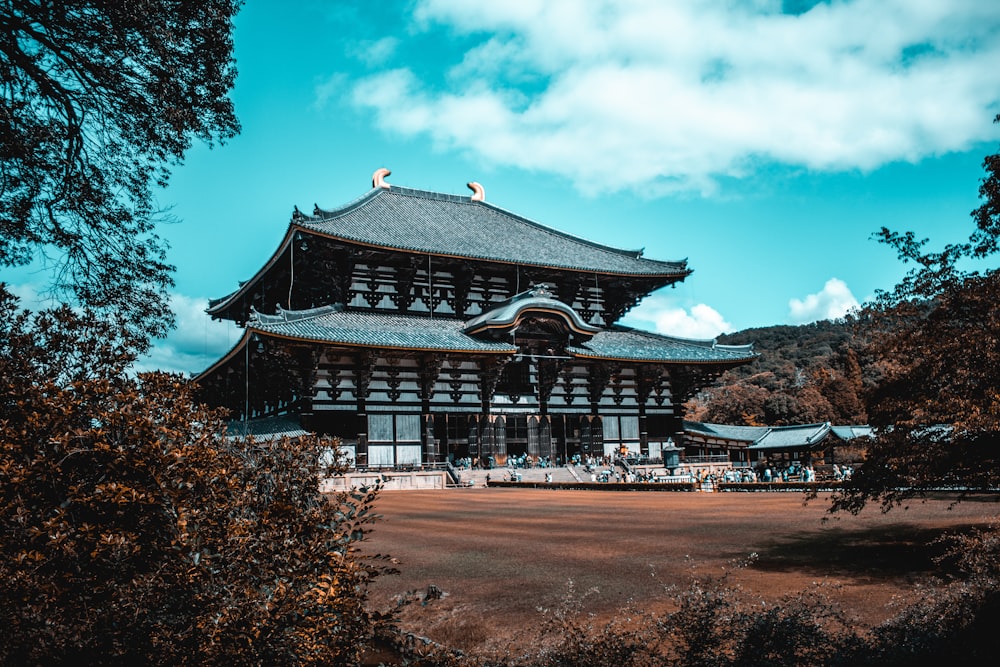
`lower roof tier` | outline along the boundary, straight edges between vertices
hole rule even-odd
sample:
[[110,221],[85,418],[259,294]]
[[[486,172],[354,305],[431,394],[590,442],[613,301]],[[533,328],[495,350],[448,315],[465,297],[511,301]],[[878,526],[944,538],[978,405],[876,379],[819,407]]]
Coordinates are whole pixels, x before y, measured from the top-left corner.
[[[468,322],[462,319],[347,310],[337,305],[299,311],[280,310],[274,315],[255,314],[247,324],[247,331],[241,343],[212,367],[222,365],[239,350],[252,335],[310,344],[406,351],[509,355],[525,352],[508,340],[494,340],[466,333]],[[644,363],[736,365],[751,361],[757,356],[750,345],[718,345],[714,339],[698,340],[673,337],[616,325],[596,332],[589,340],[573,342],[564,348],[565,355],[571,358],[626,361]]]

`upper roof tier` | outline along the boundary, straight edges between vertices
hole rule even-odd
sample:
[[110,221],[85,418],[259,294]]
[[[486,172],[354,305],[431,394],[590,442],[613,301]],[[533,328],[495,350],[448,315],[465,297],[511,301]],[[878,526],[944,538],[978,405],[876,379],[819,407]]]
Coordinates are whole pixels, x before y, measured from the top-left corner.
[[682,278],[690,273],[686,261],[661,261],[644,258],[641,250],[623,250],[588,241],[550,228],[485,202],[481,197],[482,189],[478,184],[472,197],[437,193],[381,183],[363,196],[338,209],[326,210],[316,207],[312,216],[298,212],[293,216],[292,225],[328,237],[376,247],[426,254],[617,275]]

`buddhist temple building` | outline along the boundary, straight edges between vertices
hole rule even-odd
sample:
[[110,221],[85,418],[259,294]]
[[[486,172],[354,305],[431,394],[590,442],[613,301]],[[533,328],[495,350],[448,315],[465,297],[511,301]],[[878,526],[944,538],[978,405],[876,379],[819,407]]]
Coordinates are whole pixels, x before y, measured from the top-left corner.
[[748,466],[763,461],[791,461],[837,463],[859,460],[873,429],[866,425],[834,425],[829,422],[799,425],[767,426],[729,425],[684,421],[685,441],[689,459],[722,460]]
[[512,455],[563,461],[575,454],[598,455],[626,450],[655,459],[667,442],[683,443],[682,403],[724,370],[756,358],[750,346],[730,346],[657,334],[616,324],[624,314],[652,291],[683,281],[691,272],[686,261],[659,261],[560,232],[486,202],[482,185],[470,183],[471,197],[403,188],[387,183],[388,169],[374,173],[372,190],[340,208],[302,213],[296,208],[283,238],[261,269],[229,295],[210,302],[209,314],[239,323],[245,331],[234,348],[196,378],[206,402],[229,409],[234,420],[253,433],[256,424],[282,424],[339,437],[359,466],[427,465],[460,458],[502,463]]

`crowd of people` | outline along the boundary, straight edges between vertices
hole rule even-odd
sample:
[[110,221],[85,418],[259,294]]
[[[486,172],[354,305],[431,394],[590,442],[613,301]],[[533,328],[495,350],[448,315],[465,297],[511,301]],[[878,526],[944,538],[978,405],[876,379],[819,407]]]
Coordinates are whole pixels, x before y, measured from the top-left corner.
[[[573,454],[567,461],[568,465],[583,468],[582,479],[602,483],[626,483],[685,482],[713,485],[720,483],[784,483],[791,482],[842,481],[850,479],[854,471],[852,466],[847,464],[821,465],[819,473],[814,465],[797,461],[763,461],[754,466],[731,467],[725,468],[682,465],[671,470],[634,466],[618,455],[595,456],[590,454]],[[535,468],[551,468],[561,466],[559,457],[533,457],[525,453],[508,456],[503,465],[506,469],[504,481],[523,481],[521,470]],[[492,457],[482,459],[465,457],[454,460],[453,465],[459,469],[480,468],[491,469],[496,465]],[[544,481],[552,483],[552,473],[546,473]]]

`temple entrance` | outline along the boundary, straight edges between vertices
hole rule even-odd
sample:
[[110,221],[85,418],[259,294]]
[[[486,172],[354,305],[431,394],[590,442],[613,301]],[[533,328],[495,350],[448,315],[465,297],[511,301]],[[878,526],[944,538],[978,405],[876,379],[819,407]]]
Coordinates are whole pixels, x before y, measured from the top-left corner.
[[529,456],[535,461],[546,458],[550,460],[559,453],[553,451],[551,418],[547,415],[533,415],[516,413],[512,414],[496,415],[493,420],[494,437],[498,444],[502,437],[503,449],[503,454],[509,457],[518,457]]

